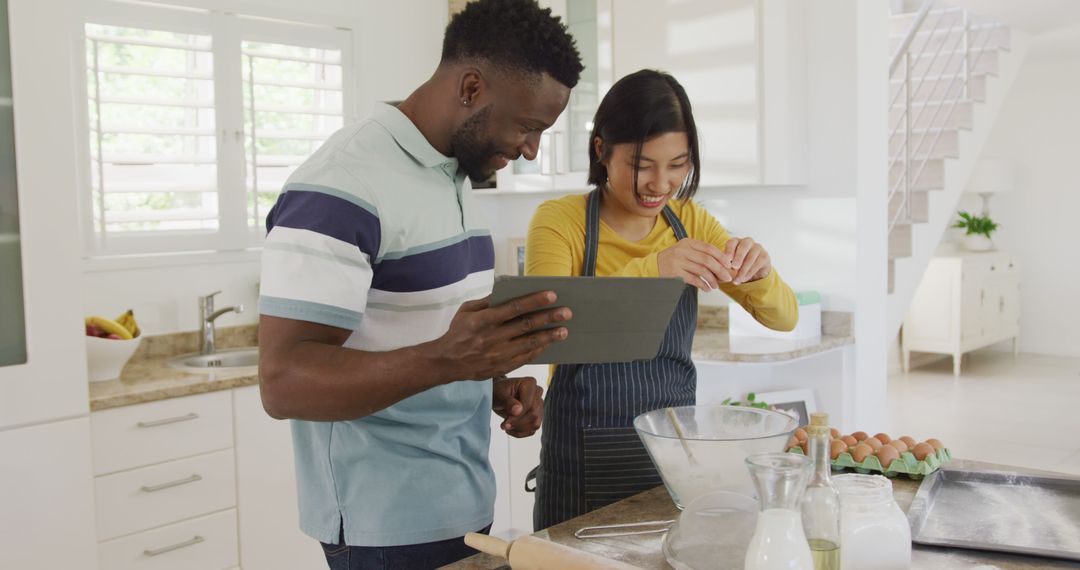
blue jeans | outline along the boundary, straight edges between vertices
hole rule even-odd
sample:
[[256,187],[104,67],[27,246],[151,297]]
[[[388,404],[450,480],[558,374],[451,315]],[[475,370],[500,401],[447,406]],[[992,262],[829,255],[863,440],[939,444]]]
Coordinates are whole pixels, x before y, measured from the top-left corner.
[[[479,552],[464,544],[463,537],[421,544],[383,547],[346,546],[343,533],[337,545],[321,543],[330,570],[417,570],[434,569],[457,561],[475,554]],[[476,532],[487,534],[490,530],[490,525]]]

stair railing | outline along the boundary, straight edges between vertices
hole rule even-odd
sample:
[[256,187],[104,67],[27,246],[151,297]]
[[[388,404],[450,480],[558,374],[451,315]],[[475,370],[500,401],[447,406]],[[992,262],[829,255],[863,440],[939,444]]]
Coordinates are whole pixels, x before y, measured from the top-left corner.
[[[903,111],[889,133],[890,150],[889,173],[902,169],[896,181],[890,186],[887,201],[891,207],[897,198],[900,203],[888,221],[889,233],[896,225],[912,223],[911,193],[924,172],[939,143],[945,125],[949,124],[960,100],[970,100],[972,77],[993,36],[994,28],[985,26],[983,38],[975,38],[981,29],[973,28],[970,14],[958,8],[946,7],[935,9],[933,0],[924,0],[903,40],[892,57],[889,69],[889,80],[901,78],[903,83],[889,102],[890,113],[903,96]],[[923,85],[935,72],[935,66],[943,54],[945,55],[939,76],[928,94],[923,95],[924,105],[914,111],[917,95],[923,92]],[[933,102],[938,102],[921,133],[914,132]],[[926,38],[916,53],[912,49],[912,45],[922,32]],[[962,27],[956,28],[948,15],[961,14]],[[962,72],[954,74],[949,72],[957,63],[957,58],[964,58],[958,63]],[[899,149],[893,150],[891,142],[901,134]],[[947,75],[953,75],[947,83],[941,80]],[[929,47],[936,45],[935,51],[928,53]],[[936,42],[938,33],[942,38]],[[927,57],[929,62],[921,64]]]

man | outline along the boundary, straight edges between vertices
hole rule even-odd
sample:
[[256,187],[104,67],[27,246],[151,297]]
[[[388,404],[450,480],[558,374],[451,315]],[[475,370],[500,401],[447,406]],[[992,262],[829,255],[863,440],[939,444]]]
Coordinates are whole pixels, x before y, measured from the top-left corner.
[[379,105],[370,120],[341,129],[294,173],[268,216],[260,299],[260,382],[264,407],[272,417],[292,419],[302,530],[322,543],[330,568],[434,568],[472,554],[461,538],[469,531],[486,531],[492,522],[495,484],[488,458],[491,409],[503,416],[502,429],[519,438],[534,434],[542,417],[541,390],[532,378],[505,379],[504,375],[536,357],[545,347],[566,337],[565,327],[536,330],[571,318],[568,308],[552,308],[554,293],[538,293],[497,307],[482,298],[492,290],[493,242],[474,210],[466,177],[481,181],[521,155],[534,160],[541,132],[556,122],[583,67],[565,26],[531,0],[480,0],[469,5],[447,26],[440,63],[433,76],[399,105]]

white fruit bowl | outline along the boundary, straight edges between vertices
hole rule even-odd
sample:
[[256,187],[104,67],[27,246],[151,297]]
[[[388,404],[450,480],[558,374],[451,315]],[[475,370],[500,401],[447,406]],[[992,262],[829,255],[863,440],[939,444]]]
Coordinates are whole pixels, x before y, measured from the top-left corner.
[[141,342],[141,337],[128,340],[100,338],[98,337],[86,336],[88,371],[89,381],[94,382],[111,380],[119,378],[121,370],[134,353]]

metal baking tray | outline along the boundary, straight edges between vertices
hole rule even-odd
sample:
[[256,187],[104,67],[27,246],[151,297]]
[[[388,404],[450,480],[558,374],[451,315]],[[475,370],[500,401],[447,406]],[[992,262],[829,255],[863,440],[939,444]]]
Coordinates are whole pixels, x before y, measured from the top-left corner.
[[1015,553],[1080,561],[1080,479],[1050,476],[1031,476],[1005,472],[942,469],[926,477],[921,484],[908,512],[913,542],[917,544]]

